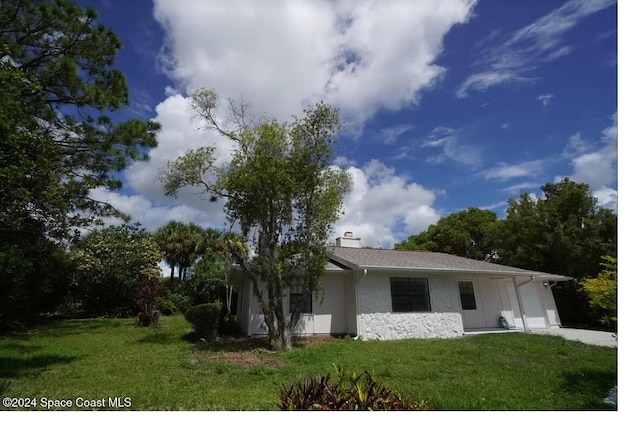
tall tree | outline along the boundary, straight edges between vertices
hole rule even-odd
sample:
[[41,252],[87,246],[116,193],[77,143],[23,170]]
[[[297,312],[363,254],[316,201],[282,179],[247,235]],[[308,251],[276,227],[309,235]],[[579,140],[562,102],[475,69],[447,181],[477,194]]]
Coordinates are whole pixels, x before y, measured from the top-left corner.
[[175,273],[175,269],[179,262],[180,243],[179,234],[179,227],[180,223],[173,220],[157,229],[154,235],[155,239],[163,253],[165,262],[169,265],[171,271],[170,274],[170,280],[173,284]]
[[157,230],[154,236],[164,254],[164,259],[171,268],[171,281],[173,282],[175,273],[173,269],[178,268],[178,280],[183,281],[186,279],[187,271],[196,261],[200,256],[204,255],[206,249],[215,243],[218,233],[214,230],[205,230],[201,227],[193,223],[187,224],[173,220]]
[[588,185],[574,182],[567,178],[555,183],[548,183],[542,186],[542,197],[533,198],[527,194],[522,194],[519,199],[510,199],[506,218],[500,222],[500,233],[499,262],[503,264],[575,277],[576,281],[559,283],[553,291],[563,324],[588,325],[597,325],[597,321],[602,315],[597,313],[589,304],[588,299],[581,287],[581,280],[596,277],[600,270],[600,256],[617,256],[617,216],[610,210],[599,207],[596,198],[591,195]]
[[88,315],[130,316],[136,311],[136,296],[144,281],[157,279],[160,274],[159,262],[162,258],[162,253],[152,236],[144,230],[136,226],[122,225],[120,226],[111,226],[103,230],[94,231],[83,237],[71,252],[72,258],[76,265],[75,279],[77,283],[79,296]]
[[617,216],[610,210],[599,207],[596,198],[592,196],[587,185],[565,178],[559,182],[545,184],[542,188],[542,197],[535,199],[526,194],[522,194],[520,199],[510,199],[506,217],[501,226],[500,232],[501,244],[499,252],[501,263],[536,270],[568,275],[580,280],[596,276],[599,271],[600,256],[606,255],[617,256]]
[[[21,94],[15,97],[20,106],[20,115],[11,114],[9,133],[20,133],[24,145],[26,132],[36,147],[14,163],[11,187],[20,192],[20,200],[2,204],[2,222],[21,229],[21,223],[30,219],[38,219],[50,237],[64,238],[72,227],[89,223],[96,217],[118,214],[110,205],[89,198],[89,191],[94,188],[118,188],[121,184],[114,174],[133,160],[145,159],[148,148],[156,146],[155,134],[159,127],[157,122],[130,120],[115,124],[107,114],[128,104],[128,89],[123,73],[113,68],[116,53],[122,48],[122,43],[113,31],[98,23],[98,16],[94,10],[82,8],[67,0],[5,0],[0,3],[0,40],[5,49],[2,60],[5,70],[8,63],[21,72]],[[47,188],[33,184],[30,179],[19,175],[33,170],[34,165],[49,174],[51,186]],[[16,142],[3,136],[2,141],[12,148]]]
[[240,267],[253,284],[253,289],[262,310],[271,346],[276,349],[291,349],[291,333],[298,321],[301,310],[300,304],[286,314],[283,297],[287,287],[293,283],[301,285],[305,294],[310,295],[320,290],[319,278],[327,259],[326,244],[330,227],[338,218],[344,196],[350,187],[348,174],[331,166],[339,121],[338,111],[323,102],[307,109],[303,118],[297,119],[290,125],[267,119],[254,125],[247,118],[243,104],[232,104],[234,127],[230,129],[223,127],[214,116],[219,100],[213,91],[203,89],[196,92],[192,97],[194,111],[217,132],[233,141],[236,147],[229,165],[215,166],[215,148],[203,148],[189,152],[168,165],[163,176],[166,194],[175,195],[179,188],[189,185],[200,185],[214,198],[225,198],[225,211],[230,221],[238,221],[244,234],[252,234],[256,256],[251,260],[231,248]]
[[114,32],[98,23],[97,13],[90,9],[83,9],[66,0],[3,0],[0,4],[0,263],[3,268],[0,278],[1,324],[32,320],[39,311],[50,311],[53,304],[60,302],[49,293],[63,288],[54,295],[65,296],[66,275],[65,250],[57,244],[74,234],[74,228],[88,224],[103,216],[120,214],[108,204],[92,200],[88,194],[93,187],[116,188],[121,184],[114,174],[133,160],[144,159],[149,148],[156,145],[155,134],[159,128],[158,123],[132,120],[115,124],[107,115],[128,104],[128,91],[124,75],[113,67],[116,54],[123,46]]
[[471,208],[449,215],[439,220],[436,224],[429,226],[427,230],[419,234],[410,236],[407,240],[395,245],[394,249],[405,250],[426,250],[447,253],[479,260],[491,259],[497,248],[496,237],[497,216],[493,211]]

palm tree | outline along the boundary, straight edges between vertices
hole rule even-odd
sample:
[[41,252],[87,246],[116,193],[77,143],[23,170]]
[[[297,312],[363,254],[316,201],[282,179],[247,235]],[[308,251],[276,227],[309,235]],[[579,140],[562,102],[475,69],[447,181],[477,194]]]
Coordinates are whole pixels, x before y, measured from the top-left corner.
[[184,224],[173,220],[168,223],[157,230],[153,236],[164,254],[164,259],[171,269],[170,279],[173,283],[175,272],[174,274],[175,268],[179,263],[179,259],[181,246],[180,235],[181,229]]

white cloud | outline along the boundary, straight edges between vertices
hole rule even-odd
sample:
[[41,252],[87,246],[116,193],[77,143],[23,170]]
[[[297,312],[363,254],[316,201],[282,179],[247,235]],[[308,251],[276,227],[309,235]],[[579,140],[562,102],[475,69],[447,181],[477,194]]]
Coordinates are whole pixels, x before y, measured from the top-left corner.
[[[155,107],[156,120],[162,124],[157,147],[151,150],[149,161],[133,163],[124,173],[126,193],[110,192],[105,198],[129,213],[151,231],[172,219],[219,227],[224,223],[223,202],[212,203],[197,194],[195,188],[183,189],[176,199],[164,196],[160,175],[167,162],[201,146],[216,146],[219,163],[228,162],[234,145],[211,131],[198,129],[199,123],[192,121],[187,95],[202,87],[213,88],[221,98],[247,98],[255,115],[288,120],[292,115],[301,115],[303,108],[322,99],[339,108],[347,129],[358,132],[366,121],[382,110],[393,111],[417,104],[423,92],[438,82],[446,70],[435,63],[442,49],[443,38],[454,25],[467,22],[476,0],[435,0],[423,3],[407,0],[392,2],[348,2],[297,0],[231,2],[188,0],[154,0],[154,17],[165,30],[165,45],[158,59],[173,83],[164,90],[167,98]],[[354,191],[347,199],[344,216],[335,231],[351,230],[362,236],[368,244],[390,246],[404,235],[421,231],[439,218],[433,207],[436,194],[395,174],[395,170],[374,160],[360,169],[347,158],[336,158],[336,165],[348,166],[355,180]],[[444,151],[449,153],[458,152],[463,160],[473,160],[474,150],[452,143]],[[410,128],[402,127],[387,134],[390,141]]]
[[[617,162],[618,158],[617,145],[617,111],[612,117],[612,124],[602,131],[602,137],[598,149],[589,153],[575,154],[571,161],[574,172],[570,177],[574,180],[583,183],[588,183],[591,187],[592,191],[596,191],[610,186],[617,181]],[[578,150],[583,152],[589,149],[582,142],[578,142],[573,135],[569,142],[569,147],[576,149],[575,144],[579,145]]]
[[460,86],[456,92],[457,97],[463,98],[468,96],[468,92],[473,90],[483,92],[491,87],[503,84],[507,82],[526,82],[531,81],[534,79],[518,76],[512,72],[496,71],[488,71],[472,75],[467,78],[464,83]]
[[344,215],[334,227],[336,235],[346,231],[352,231],[357,236],[362,238],[364,245],[375,247],[392,247],[395,243],[404,239],[409,235],[419,233],[438,220],[440,216],[433,206],[437,193],[415,183],[410,183],[404,178],[396,174],[394,168],[386,166],[378,160],[372,160],[362,168],[351,167],[347,170],[351,176],[353,189],[346,199],[344,206]]
[[612,209],[615,214],[618,210],[618,194],[617,190],[607,187],[603,187],[603,188],[596,190],[592,193],[594,197],[596,197],[599,205],[605,208]]
[[[128,195],[112,191],[98,190],[94,190],[90,192],[91,199],[107,202],[116,208],[132,217],[131,223],[139,223],[150,232],[154,231],[171,220],[175,220],[187,223],[193,222],[204,227],[221,227],[224,221],[219,218],[212,218],[210,213],[205,210],[199,210],[186,205],[178,204],[171,206],[153,206],[152,202],[143,196],[134,194]],[[117,218],[106,218],[104,221],[105,226],[121,224],[123,221]]]
[[537,100],[542,102],[543,107],[545,107],[549,105],[551,101],[551,99],[555,96],[552,94],[547,93],[547,94],[540,95],[536,98]]
[[401,135],[412,130],[414,125],[405,124],[401,124],[403,125],[398,125],[385,128],[379,131],[379,136],[385,144],[394,144]]
[[583,139],[581,134],[582,133],[578,132],[570,137],[569,141],[563,152],[563,156],[567,158],[571,158],[585,153],[590,147],[589,142]]
[[427,163],[437,164],[441,163],[448,159],[452,160],[465,165],[476,166],[480,165],[482,161],[481,149],[476,146],[462,143],[460,139],[460,131],[445,127],[437,127],[431,131],[423,143],[422,147],[442,147],[442,154],[427,158]]
[[502,189],[502,191],[512,194],[519,195],[520,193],[534,189],[538,190],[542,185],[542,183],[524,182]]
[[[600,141],[596,143],[590,143],[582,139],[581,134],[577,133],[570,138],[562,156],[570,158],[573,172],[569,177],[576,182],[588,184],[593,195],[598,198],[599,204],[604,207],[612,209],[617,212],[617,191],[613,187],[617,182],[618,161],[617,126],[617,111],[611,116],[612,124],[603,130]],[[555,176],[555,182],[560,181],[564,176]]]
[[510,179],[519,177],[532,176],[540,174],[544,168],[545,160],[532,160],[534,161],[529,161],[518,164],[512,165],[505,163],[499,163],[493,168],[484,171],[480,174],[485,178],[490,179],[508,180]]
[[[552,61],[569,54],[573,48],[568,45],[563,45],[563,36],[590,15],[615,4],[616,0],[570,0],[548,14],[528,25],[512,33],[499,45],[482,49],[477,53],[480,58],[476,64],[482,69],[477,73],[470,75],[457,91],[458,97],[466,97],[470,91],[484,91],[491,87],[511,82],[519,82],[532,80],[522,74],[534,71],[542,63]],[[496,35],[493,31],[490,37],[493,42]]]
[[454,25],[468,21],[476,0],[445,0],[422,3],[411,0],[393,2],[274,1],[246,1],[239,5],[235,2],[187,0],[155,0],[154,15],[166,31],[166,46],[163,58],[168,74],[189,93],[202,86],[214,88],[223,97],[247,96],[258,114],[266,113],[280,119],[288,119],[293,114],[299,114],[303,107],[322,98],[341,109],[348,126],[357,128],[380,110],[396,110],[418,103],[423,90],[433,86],[446,70],[434,63],[442,49],[443,37]]

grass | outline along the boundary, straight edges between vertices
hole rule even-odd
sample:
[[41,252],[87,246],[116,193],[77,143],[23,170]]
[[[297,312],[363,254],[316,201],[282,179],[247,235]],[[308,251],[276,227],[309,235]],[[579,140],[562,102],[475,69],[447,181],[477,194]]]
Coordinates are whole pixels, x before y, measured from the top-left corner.
[[445,340],[358,341],[338,339],[296,346],[292,351],[273,355],[258,350],[263,344],[254,342],[192,343],[189,324],[181,316],[163,317],[158,328],[137,328],[132,319],[104,319],[55,322],[29,334],[0,338],[0,385],[9,380],[4,396],[58,399],[130,397],[133,410],[276,410],[282,385],[311,376],[332,372],[334,362],[349,371],[371,370],[386,386],[420,400],[425,398],[433,408],[445,410],[566,410],[613,409],[603,402],[610,388],[617,384],[617,350],[568,341],[559,337],[516,333],[481,335]]

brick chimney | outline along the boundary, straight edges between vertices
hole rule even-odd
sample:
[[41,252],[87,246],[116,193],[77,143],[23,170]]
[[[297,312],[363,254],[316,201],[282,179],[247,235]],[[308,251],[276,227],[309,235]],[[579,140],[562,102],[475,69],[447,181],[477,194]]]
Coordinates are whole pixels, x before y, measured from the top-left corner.
[[347,230],[344,235],[336,239],[336,246],[340,247],[361,248],[360,237],[354,237],[353,232]]

